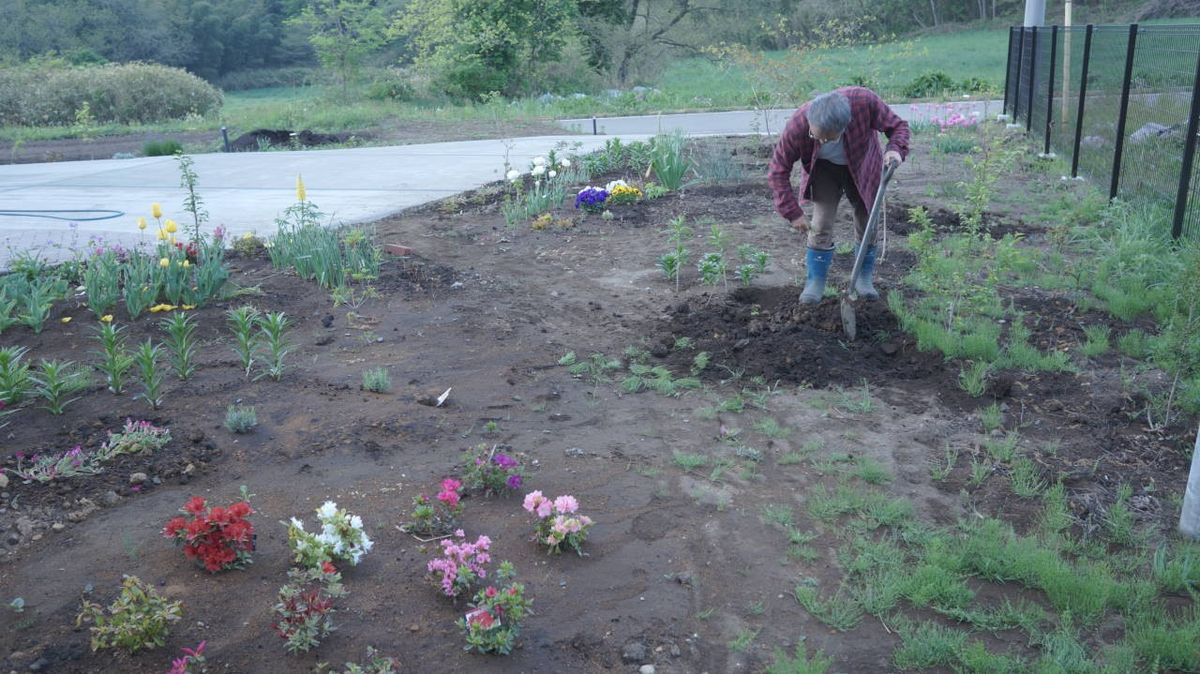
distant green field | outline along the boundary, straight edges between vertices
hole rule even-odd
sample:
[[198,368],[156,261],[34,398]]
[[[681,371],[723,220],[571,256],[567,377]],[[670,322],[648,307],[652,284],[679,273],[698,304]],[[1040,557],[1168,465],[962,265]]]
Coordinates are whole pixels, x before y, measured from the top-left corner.
[[[369,100],[354,90],[347,93],[327,87],[278,88],[228,92],[221,113],[209,117],[149,126],[107,126],[83,130],[71,127],[0,127],[0,140],[23,142],[29,140],[126,133],[200,131],[215,130],[223,124],[241,130],[261,127],[303,129],[329,132],[362,130],[395,121],[412,120],[456,121],[463,120],[538,120],[565,117],[752,108],[756,105],[795,106],[816,92],[854,83],[870,85],[891,101],[903,100],[917,77],[943,73],[950,85],[921,97],[934,98],[964,94],[964,80],[973,79],[986,88],[979,95],[997,95],[1003,88],[1007,50],[1007,28],[998,28],[925,36],[886,44],[832,49],[817,49],[802,53],[774,52],[763,54],[763,63],[779,66],[773,81],[743,66],[696,57],[674,60],[656,78],[642,83],[653,90],[640,96],[627,92],[612,97],[602,93],[581,97],[566,96],[546,103],[533,99],[458,105],[435,101],[401,102]],[[1193,19],[1147,22],[1152,23],[1196,23]],[[787,67],[796,69],[794,79],[787,75]]]

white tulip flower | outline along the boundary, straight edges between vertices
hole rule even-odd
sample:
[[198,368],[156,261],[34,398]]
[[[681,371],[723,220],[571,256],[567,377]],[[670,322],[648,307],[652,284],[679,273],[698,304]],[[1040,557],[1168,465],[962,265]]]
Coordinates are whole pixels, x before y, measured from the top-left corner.
[[506,177],[509,181],[516,181],[521,175],[519,171],[515,169],[512,169],[507,172]]
[[562,158],[559,163],[561,168],[568,168],[571,166],[571,162],[566,158]]
[[553,170],[548,171],[548,176],[551,178],[555,178],[557,175],[557,171]]
[[540,167],[545,166],[546,162],[545,158],[540,156],[533,159],[533,163],[535,167]]
[[628,187],[627,183],[623,179],[619,179],[610,182],[605,186],[606,191],[611,193],[615,187],[620,186]]
[[546,171],[545,165],[535,165],[531,172],[532,175],[536,177],[543,175]]

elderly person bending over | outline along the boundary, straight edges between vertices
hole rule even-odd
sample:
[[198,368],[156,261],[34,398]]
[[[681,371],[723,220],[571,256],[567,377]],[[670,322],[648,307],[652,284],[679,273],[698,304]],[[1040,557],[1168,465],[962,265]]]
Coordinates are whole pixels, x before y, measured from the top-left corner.
[[[873,91],[862,87],[845,87],[817,97],[797,110],[788,122],[774,151],[767,179],[774,193],[775,209],[800,233],[807,232],[806,283],[800,297],[800,303],[813,304],[821,301],[834,248],[833,227],[839,203],[843,193],[853,206],[857,241],[861,240],[882,176],[882,164],[899,165],[908,154],[909,128]],[[855,286],[859,296],[876,300],[879,296],[873,285],[876,241],[867,241],[868,248]],[[796,161],[802,161],[801,197],[812,204],[811,223],[798,201],[789,179]],[[886,151],[881,152],[877,131],[888,136]]]

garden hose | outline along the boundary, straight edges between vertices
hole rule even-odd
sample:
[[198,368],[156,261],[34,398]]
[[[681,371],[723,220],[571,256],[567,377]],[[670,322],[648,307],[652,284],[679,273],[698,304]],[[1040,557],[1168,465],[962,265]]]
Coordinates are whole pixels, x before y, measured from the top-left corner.
[[[0,216],[41,218],[62,221],[83,222],[98,221],[117,218],[126,214],[122,211],[103,209],[90,209],[70,210],[60,209],[58,210],[0,210]],[[73,214],[75,213],[109,214],[96,217],[65,217],[52,214]]]

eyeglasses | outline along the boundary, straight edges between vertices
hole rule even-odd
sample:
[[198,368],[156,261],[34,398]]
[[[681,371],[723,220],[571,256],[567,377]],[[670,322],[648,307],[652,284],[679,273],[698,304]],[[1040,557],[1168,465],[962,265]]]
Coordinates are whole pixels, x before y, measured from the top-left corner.
[[844,133],[845,132],[839,133],[835,136],[831,138],[822,138],[814,135],[811,130],[808,134],[809,138],[818,142],[823,143],[832,143],[837,141],[841,139]]

